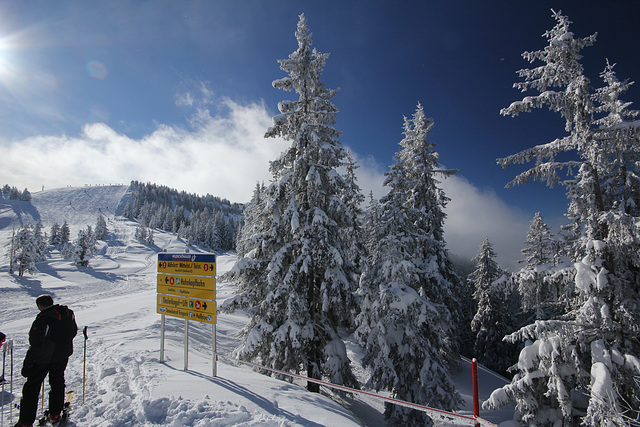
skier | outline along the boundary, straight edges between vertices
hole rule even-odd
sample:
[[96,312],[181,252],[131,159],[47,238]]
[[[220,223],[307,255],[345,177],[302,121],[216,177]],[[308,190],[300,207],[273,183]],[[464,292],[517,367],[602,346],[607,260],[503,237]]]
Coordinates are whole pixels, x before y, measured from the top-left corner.
[[33,323],[29,332],[29,348],[26,355],[21,373],[27,380],[23,387],[19,420],[15,427],[29,427],[33,425],[36,415],[39,391],[45,378],[48,373],[50,386],[49,401],[49,411],[51,423],[59,422],[64,405],[65,393],[65,385],[64,374],[68,361],[69,356],[73,353],[73,339],[77,333],[77,326],[74,314],[67,306],[55,305],[51,296],[45,294],[36,298],[36,305],[40,311]]

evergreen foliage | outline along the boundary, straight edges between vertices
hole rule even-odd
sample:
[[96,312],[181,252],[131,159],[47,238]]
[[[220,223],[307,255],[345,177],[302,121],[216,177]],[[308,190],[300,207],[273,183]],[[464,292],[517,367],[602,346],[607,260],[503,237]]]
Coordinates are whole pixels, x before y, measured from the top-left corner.
[[[244,255],[229,273],[240,286],[240,294],[229,302],[227,309],[245,307],[252,318],[244,331],[244,341],[237,352],[242,359],[255,360],[264,365],[293,372],[306,371],[309,377],[317,379],[325,377],[337,384],[357,386],[339,329],[351,325],[356,309],[354,276],[355,254],[349,252],[350,243],[347,239],[355,232],[353,201],[358,199],[352,182],[337,170],[348,163],[346,152],[338,140],[340,133],[333,127],[338,109],[330,102],[337,91],[326,88],[320,78],[327,56],[311,48],[312,43],[305,16],[301,14],[295,34],[299,48],[279,63],[288,76],[272,82],[275,88],[296,92],[298,100],[279,102],[280,114],[274,117],[274,126],[267,130],[265,137],[281,137],[292,144],[269,166],[273,181],[264,190],[258,186],[247,209],[240,250]],[[310,382],[307,388],[318,392],[318,385]]]
[[136,219],[143,226],[151,229],[155,228],[176,233],[191,245],[202,245],[213,250],[231,250],[235,248],[235,238],[242,215],[242,206],[211,195],[201,196],[178,191],[167,187],[149,183],[143,184],[137,181],[132,181],[130,187],[133,196],[124,208],[123,215],[131,219]]
[[[457,171],[441,169],[435,147],[426,137],[434,122],[426,117],[419,103],[411,120],[405,118],[403,139],[400,143],[402,148],[396,155],[396,162],[386,174],[385,184],[390,190],[379,203],[372,200],[365,218],[365,230],[370,234],[366,240],[369,251],[369,264],[362,276],[360,287],[362,313],[357,318],[358,329],[356,333],[365,351],[363,363],[372,373],[368,384],[377,390],[390,390],[396,398],[448,410],[455,409],[461,400],[449,375],[449,369],[455,367],[458,359],[457,336],[454,327],[459,308],[455,303],[455,288],[462,285],[454,272],[446,250],[443,236],[444,208],[448,199],[439,187],[437,176],[449,176]],[[394,405],[386,405],[385,416],[390,424],[421,425],[431,422],[425,413]]]
[[560,249],[560,244],[567,244],[552,234],[539,212],[534,215],[525,239],[525,248],[521,251],[526,258],[520,262],[527,264],[512,276],[522,297],[522,309],[526,312],[534,312],[536,319],[542,320],[564,314],[566,310],[572,289],[560,274],[560,279],[555,275],[559,271],[566,271],[568,260],[561,257],[564,250]]
[[87,228],[79,230],[77,237],[74,241],[71,255],[74,263],[78,265],[86,267],[89,263],[89,260],[95,255],[96,249],[96,238],[91,226],[87,226]]
[[104,240],[104,239],[109,231],[107,225],[106,221],[103,215],[99,214],[97,218],[97,220],[95,230],[95,236],[97,240]]
[[[523,54],[531,63],[538,59],[544,64],[518,72],[525,80],[514,86],[522,90],[535,89],[540,94],[526,97],[503,110],[503,114],[515,115],[545,106],[565,119],[567,136],[499,160],[502,166],[535,160],[535,166],[520,174],[509,185],[525,183],[530,179],[540,179],[550,185],[561,184],[566,186],[569,200],[568,217],[572,222],[571,231],[577,238],[568,240],[567,252],[572,262],[552,267],[547,275],[563,282],[562,287],[571,290],[565,315],[526,326],[507,337],[512,341],[526,341],[512,383],[494,392],[484,406],[489,409],[514,399],[525,423],[541,425],[580,422],[584,425],[623,425],[627,420],[640,420],[640,358],[640,239],[638,209],[638,175],[640,147],[640,123],[624,120],[635,116],[619,98],[629,83],[620,84],[609,64],[602,74],[606,86],[593,92],[583,70],[580,51],[595,42],[595,35],[579,39],[569,30],[570,21],[560,13],[552,12],[557,26],[543,34],[549,45],[542,50]],[[585,394],[587,402],[583,408],[573,396]],[[566,162],[556,160],[559,153],[568,153]]]
[[22,192],[15,186],[12,187],[5,183],[1,190],[1,195],[5,198],[9,200],[30,201],[32,197],[30,193],[26,187]]
[[60,231],[60,239],[59,244],[64,245],[68,244],[70,241],[70,229],[68,224],[66,220],[65,220],[62,225]]
[[10,274],[17,268],[19,276],[23,276],[25,273],[34,274],[38,272],[35,263],[41,260],[40,247],[40,243],[31,226],[23,226],[14,233],[9,248]]
[[51,228],[48,243],[53,246],[57,246],[62,243],[61,242],[61,229],[60,225],[56,222],[55,221]]
[[513,321],[515,314],[510,303],[513,299],[515,292],[511,278],[498,265],[495,261],[496,254],[489,240],[485,238],[482,242],[475,258],[476,268],[474,272],[470,274],[470,280],[475,286],[474,298],[478,308],[471,322],[471,330],[476,333],[474,348],[474,355],[478,362],[498,373],[505,375],[515,361],[515,345],[503,341],[503,337],[513,331],[514,326]]

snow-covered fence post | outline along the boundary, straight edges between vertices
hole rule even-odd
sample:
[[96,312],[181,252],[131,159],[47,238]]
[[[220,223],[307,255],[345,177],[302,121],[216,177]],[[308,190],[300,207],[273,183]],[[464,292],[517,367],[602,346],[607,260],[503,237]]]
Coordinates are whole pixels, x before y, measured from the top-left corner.
[[[477,361],[477,360],[474,358],[472,361],[472,383],[473,401],[473,405],[474,417],[477,419],[479,416],[479,408],[478,385]],[[476,423],[475,427],[480,427],[480,423]]]

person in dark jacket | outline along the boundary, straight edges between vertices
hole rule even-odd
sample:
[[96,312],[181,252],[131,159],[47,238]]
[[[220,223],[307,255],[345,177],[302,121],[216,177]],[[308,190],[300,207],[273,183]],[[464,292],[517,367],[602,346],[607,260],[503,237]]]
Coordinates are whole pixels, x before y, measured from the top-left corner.
[[20,409],[19,422],[13,427],[31,427],[35,421],[40,388],[48,373],[50,386],[49,401],[49,412],[52,423],[58,421],[64,406],[65,386],[64,373],[67,365],[69,356],[73,353],[73,339],[77,333],[77,326],[73,311],[66,306],[54,305],[51,295],[42,295],[36,298],[36,305],[40,311],[33,323],[29,332],[29,342],[30,346],[25,357],[21,374],[28,379],[23,387]]

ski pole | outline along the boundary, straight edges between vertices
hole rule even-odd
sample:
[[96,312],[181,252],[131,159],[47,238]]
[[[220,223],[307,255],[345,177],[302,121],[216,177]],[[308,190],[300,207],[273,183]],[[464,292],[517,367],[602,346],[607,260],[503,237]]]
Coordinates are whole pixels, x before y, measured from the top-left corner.
[[0,400],[1,404],[0,409],[1,413],[0,414],[0,427],[4,427],[4,405],[5,383],[5,363],[7,350],[4,341],[2,344],[3,360],[2,377],[1,375],[0,380],[2,384],[2,396]]
[[83,367],[83,405],[85,401],[85,394],[86,374],[86,351],[88,335],[87,334],[87,326],[85,326],[83,330],[84,340],[84,346]]
[[[13,351],[13,340],[9,340],[10,357],[11,371],[10,394],[13,401],[13,382],[14,372]],[[11,423],[13,419],[13,404],[11,404],[10,407],[10,419],[9,417],[10,423]]]

